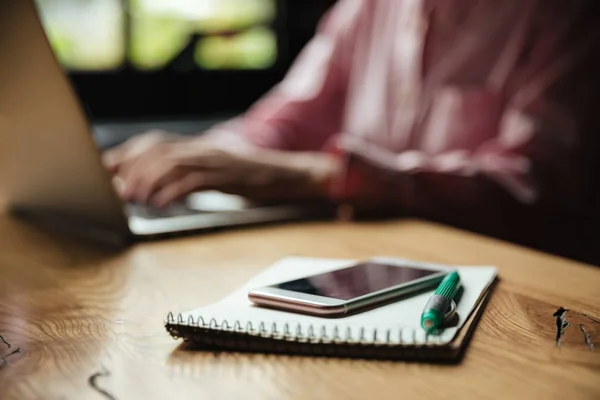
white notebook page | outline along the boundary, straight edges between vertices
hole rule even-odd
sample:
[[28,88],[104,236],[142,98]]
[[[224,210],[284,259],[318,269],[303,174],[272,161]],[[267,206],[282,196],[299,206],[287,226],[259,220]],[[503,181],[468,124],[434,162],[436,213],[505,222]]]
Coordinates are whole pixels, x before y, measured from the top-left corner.
[[[497,275],[497,269],[493,267],[472,267],[452,266],[460,273],[463,293],[457,306],[459,320],[456,327],[448,328],[438,335],[427,335],[420,325],[421,313],[433,290],[361,313],[339,318],[328,318],[304,315],[254,306],[248,299],[248,292],[253,289],[349,266],[357,262],[353,260],[323,259],[299,257],[286,257],[252,279],[234,293],[217,303],[196,309],[182,315],[183,321],[187,321],[191,318],[196,323],[200,321],[214,329],[250,328],[264,334],[275,333],[281,334],[286,330],[290,335],[318,338],[338,339],[369,343],[379,343],[411,345],[428,344],[446,344],[452,341],[457,332],[466,320]],[[414,262],[406,260],[393,259],[399,261]]]

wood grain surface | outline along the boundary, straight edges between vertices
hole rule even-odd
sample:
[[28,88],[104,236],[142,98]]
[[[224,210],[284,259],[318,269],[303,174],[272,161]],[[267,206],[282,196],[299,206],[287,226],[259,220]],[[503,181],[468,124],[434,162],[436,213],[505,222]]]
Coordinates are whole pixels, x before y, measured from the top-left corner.
[[[348,399],[399,398],[600,399],[600,269],[595,268],[437,225],[412,220],[383,223],[310,223],[248,229],[140,244],[121,251],[100,248],[57,237],[6,217],[0,219],[0,399]],[[162,326],[168,311],[183,311],[216,301],[274,262],[287,255],[362,259],[380,254],[453,264],[497,265],[501,278],[462,363],[458,366],[248,354],[196,352],[183,351]],[[560,347],[556,345],[557,319],[554,315],[561,306],[569,310],[557,318],[564,327]]]

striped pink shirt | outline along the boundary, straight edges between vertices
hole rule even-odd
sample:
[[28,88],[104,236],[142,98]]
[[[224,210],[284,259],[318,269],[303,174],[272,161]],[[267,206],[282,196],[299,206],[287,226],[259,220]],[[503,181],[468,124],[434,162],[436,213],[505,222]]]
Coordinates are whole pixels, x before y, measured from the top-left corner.
[[[336,200],[359,202],[365,200],[384,206],[401,206],[418,209],[437,208],[439,204],[483,206],[501,193],[519,204],[532,205],[546,198],[574,198],[580,188],[577,181],[581,143],[580,102],[573,102],[590,77],[573,73],[584,65],[600,38],[595,26],[581,27],[581,19],[589,2],[581,0],[340,0],[325,18],[316,36],[303,52],[284,80],[243,116],[223,126],[240,133],[254,145],[296,151],[337,149],[349,162],[349,169],[331,186]],[[576,40],[568,41],[577,26],[579,34]]]

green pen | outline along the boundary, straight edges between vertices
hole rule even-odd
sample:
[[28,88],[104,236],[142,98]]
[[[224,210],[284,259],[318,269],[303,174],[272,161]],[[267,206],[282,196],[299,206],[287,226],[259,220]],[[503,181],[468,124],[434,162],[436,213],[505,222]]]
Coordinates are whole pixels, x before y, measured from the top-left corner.
[[453,309],[455,309],[455,305],[453,300],[457,293],[460,286],[460,275],[456,271],[447,275],[442,281],[432,296],[428,301],[421,316],[421,326],[429,333],[436,330],[442,326],[449,309],[451,314]]

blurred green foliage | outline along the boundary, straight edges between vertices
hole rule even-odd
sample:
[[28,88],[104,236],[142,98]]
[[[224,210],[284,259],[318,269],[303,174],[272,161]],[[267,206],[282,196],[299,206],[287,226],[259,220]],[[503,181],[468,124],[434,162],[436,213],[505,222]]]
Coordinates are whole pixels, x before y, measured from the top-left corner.
[[123,39],[124,31],[124,15],[120,0],[37,0],[46,32],[58,58],[62,64],[71,69],[88,70],[97,70],[114,69],[123,64],[125,43]]
[[210,37],[202,40],[196,48],[195,57],[197,64],[206,69],[262,69],[267,68],[275,63],[277,54],[277,41],[273,32],[262,27],[256,27],[237,35],[226,37]]
[[[122,66],[127,59],[134,67],[143,70],[154,70],[161,69],[175,58],[190,42],[194,35],[201,35],[192,56],[199,68],[208,69],[262,69],[272,66],[277,59],[277,44],[276,35],[267,25],[275,18],[276,8],[274,0],[37,0],[47,34],[61,63],[71,70],[110,70]],[[131,37],[126,40],[125,22],[129,17]],[[129,41],[129,52],[124,48]]]

